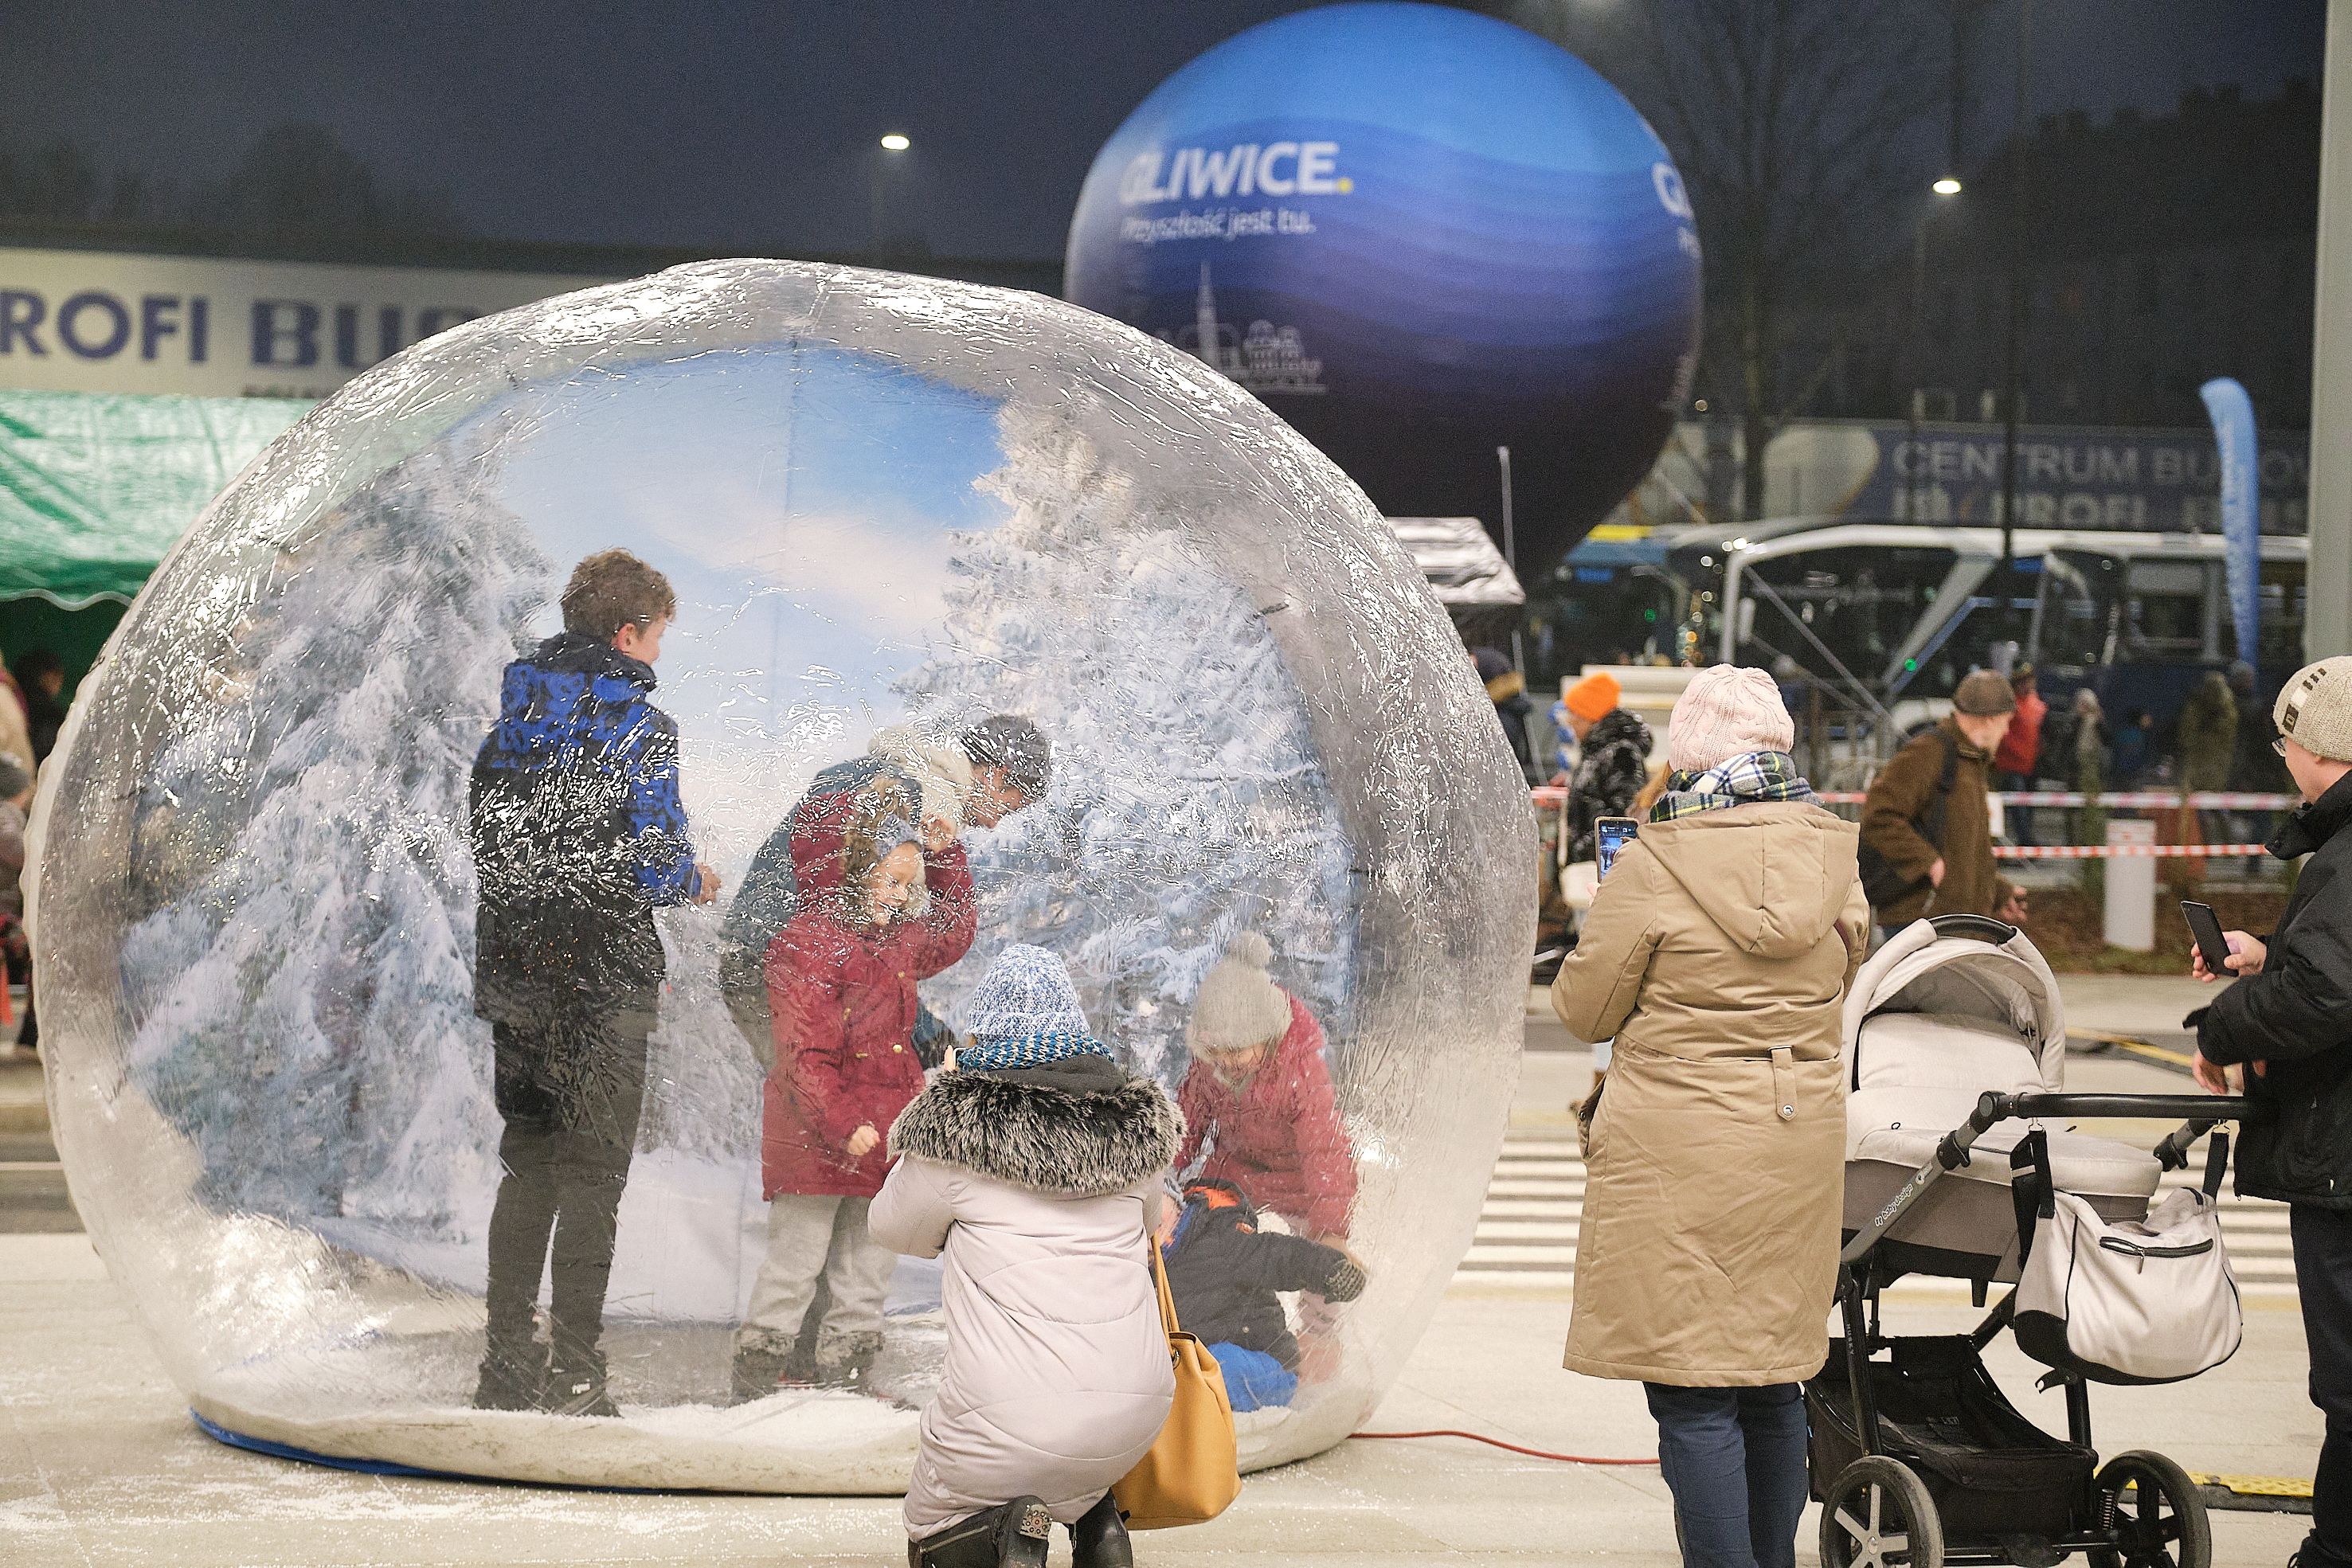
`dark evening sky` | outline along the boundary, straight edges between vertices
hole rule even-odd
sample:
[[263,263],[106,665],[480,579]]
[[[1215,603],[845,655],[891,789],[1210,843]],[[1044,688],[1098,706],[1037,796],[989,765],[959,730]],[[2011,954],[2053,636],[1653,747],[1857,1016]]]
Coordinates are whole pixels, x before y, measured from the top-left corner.
[[[913,138],[929,244],[945,255],[1056,256],[1081,179],[1097,147],[1157,82],[1199,53],[1255,22],[1307,6],[1273,0],[1044,0],[1020,5],[957,0],[880,0],[827,5],[419,4],[305,6],[259,0],[0,0],[6,73],[0,135],[21,148],[69,136],[106,169],[141,168],[185,186],[222,174],[261,130],[289,118],[323,123],[390,180],[447,189],[473,231],[499,237],[811,250],[855,250],[868,240],[868,166],[879,134],[899,130]],[[2287,75],[2318,76],[2326,0],[2037,0],[2033,108],[2168,111],[2185,87],[2238,83],[2251,98],[2270,94]],[[2013,11],[1989,19],[1977,89],[1987,142],[2006,122]],[[1643,0],[1547,0],[1571,14]]]

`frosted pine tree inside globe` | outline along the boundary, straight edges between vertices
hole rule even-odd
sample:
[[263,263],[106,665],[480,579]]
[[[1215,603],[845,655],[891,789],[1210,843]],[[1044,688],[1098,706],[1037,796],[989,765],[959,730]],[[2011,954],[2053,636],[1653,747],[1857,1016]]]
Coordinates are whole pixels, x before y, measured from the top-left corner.
[[[1241,1416],[1246,1469],[1319,1452],[1354,1429],[1402,1364],[1469,1239],[1516,1071],[1532,906],[1533,823],[1485,695],[1444,615],[1360,490],[1265,408],[1189,357],[1086,311],[1024,293],[794,263],[705,263],[465,324],[366,373],[286,434],[214,503],[141,596],[79,702],[36,809],[35,957],[60,1153],[92,1239],[199,1419],[224,1438],[441,1472],[600,1485],[856,1492],[903,1489],[944,1351],[938,1264],[902,1260],[856,1385],[730,1386],[769,1234],[761,1167],[765,1027],[740,1011],[761,852],[803,800],[872,753],[935,756],[981,801],[992,715],[1033,724],[1051,763],[1011,809],[963,810],[971,941],[919,994],[948,1029],[998,951],[1031,943],[1065,961],[1097,1038],[1173,1093],[1190,1072],[1189,1004],[1244,931],[1266,937],[1269,976],[1320,1029],[1333,1125],[1353,1169],[1343,1234],[1370,1282],[1352,1301],[1288,1301],[1316,1350],[1290,1403]],[[671,803],[656,830],[686,881],[651,903],[641,1114],[620,1138],[594,1404],[485,1399],[498,1345],[490,1227],[513,1166],[483,970],[482,771],[518,713],[509,667],[542,661],[548,693],[622,691],[611,675],[564,676],[565,587],[582,563],[619,549],[661,574],[676,605],[648,674],[581,755],[616,757],[614,789]],[[541,1285],[532,1352],[565,1364],[566,1307]]]

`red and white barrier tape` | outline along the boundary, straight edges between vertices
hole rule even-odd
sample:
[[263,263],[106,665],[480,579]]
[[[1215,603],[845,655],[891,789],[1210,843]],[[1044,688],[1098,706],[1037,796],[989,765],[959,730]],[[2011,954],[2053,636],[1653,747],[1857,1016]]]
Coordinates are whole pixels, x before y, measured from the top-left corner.
[[[2172,793],[2141,791],[2104,793],[2093,797],[2071,791],[2000,792],[1993,797],[2008,806],[2077,808],[2093,804],[2106,808],[2177,809],[2183,805],[2199,810],[2287,810],[2302,804],[2300,797],[2283,794],[2226,791],[2192,792],[2186,797]],[[1535,786],[1531,792],[1537,806],[1554,810],[1565,806],[1568,791],[1564,786]],[[1822,792],[1818,798],[1826,804],[1862,804],[1868,799],[1864,791]]]
[[2119,857],[2203,857],[2208,858],[2254,857],[2267,853],[2263,845],[2215,844],[2131,844],[2124,845],[2063,845],[2056,846],[1998,845],[1990,851],[1996,859],[2099,859]]
[[[2095,797],[2072,792],[2000,792],[1993,797],[2006,805],[2041,807],[2080,807],[2092,804],[2111,808],[2178,809],[2185,803],[2179,794],[2144,791],[2103,793]],[[2300,797],[2265,793],[2208,791],[2189,793],[2185,802],[2191,809],[2264,810],[2290,810],[2301,804]],[[1827,804],[1861,804],[1867,799],[1864,792],[1822,793],[1820,798]]]

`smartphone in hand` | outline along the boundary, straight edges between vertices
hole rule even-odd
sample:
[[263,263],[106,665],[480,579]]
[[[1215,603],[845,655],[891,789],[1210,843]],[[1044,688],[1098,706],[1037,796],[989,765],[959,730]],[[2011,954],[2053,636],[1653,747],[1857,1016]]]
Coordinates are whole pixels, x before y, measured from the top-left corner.
[[1622,846],[1638,836],[1638,820],[1629,817],[1603,817],[1596,820],[1594,827],[1596,852],[1597,877],[1605,877]]
[[2235,973],[2226,964],[2232,952],[2213,909],[2201,902],[2182,900],[2180,907],[2207,969],[2218,978],[2227,979]]

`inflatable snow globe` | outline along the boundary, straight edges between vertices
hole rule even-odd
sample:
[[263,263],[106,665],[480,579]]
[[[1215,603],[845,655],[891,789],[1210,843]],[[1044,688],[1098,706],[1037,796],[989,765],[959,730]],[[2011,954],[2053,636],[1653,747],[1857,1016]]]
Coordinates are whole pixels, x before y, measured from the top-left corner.
[[[59,1149],[91,1238],[198,1417],[223,1438],[341,1461],[551,1482],[803,1492],[901,1489],[944,1353],[937,1263],[762,1272],[776,1249],[828,1245],[777,1214],[778,1113],[799,1072],[786,923],[916,840],[925,864],[894,916],[926,928],[913,1018],[851,1018],[832,1038],[871,1080],[914,1081],[967,1030],[980,977],[1014,943],[1060,957],[1091,1030],[1129,1068],[1208,1105],[1185,1176],[1246,1145],[1229,1047],[1277,996],[1312,1028],[1274,1031],[1314,1079],[1322,1176],[1246,1191],[1265,1224],[1343,1246],[1363,1268],[1361,1293],[1283,1297],[1298,1346],[1240,1421],[1249,1469],[1318,1452],[1352,1430],[1402,1364],[1469,1240],[1517,1070],[1535,841],[1525,794],[1459,639],[1362,493],[1261,404],[1192,357],[1079,308],[1024,293],[841,268],[753,261],[697,265],[467,323],[375,368],[302,420],[221,495],[145,589],[86,685],[37,805],[37,969]],[[824,1132],[844,1195],[863,1158]]]

